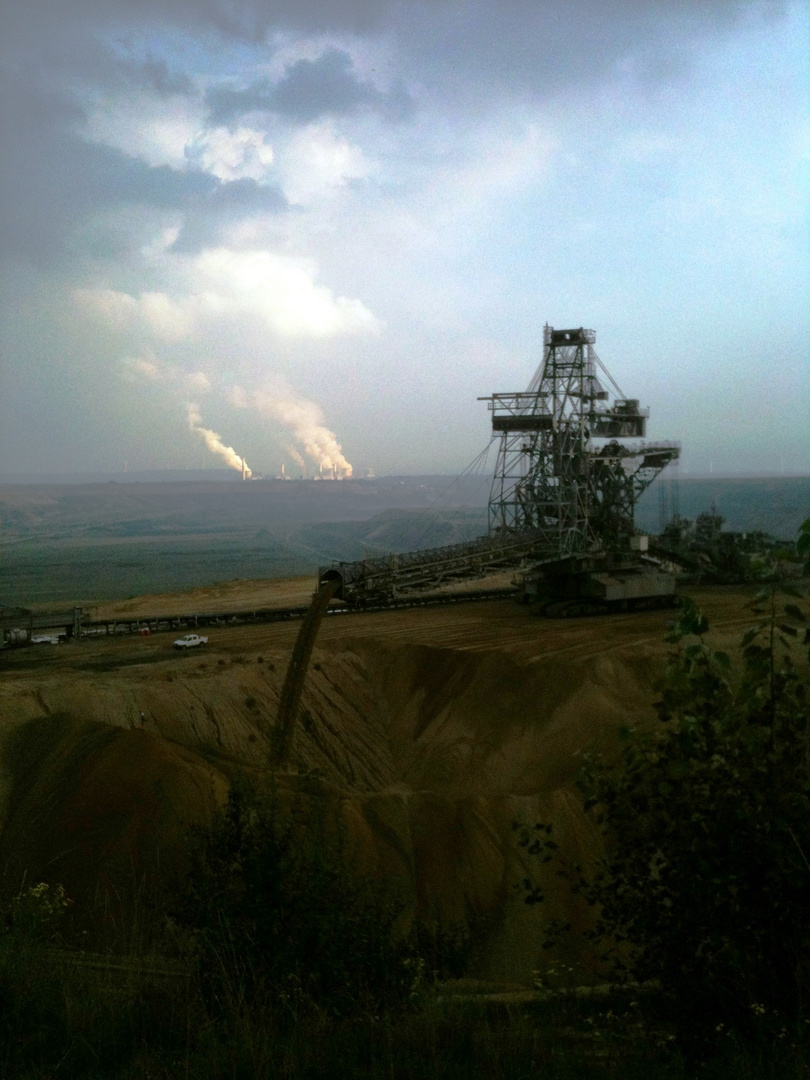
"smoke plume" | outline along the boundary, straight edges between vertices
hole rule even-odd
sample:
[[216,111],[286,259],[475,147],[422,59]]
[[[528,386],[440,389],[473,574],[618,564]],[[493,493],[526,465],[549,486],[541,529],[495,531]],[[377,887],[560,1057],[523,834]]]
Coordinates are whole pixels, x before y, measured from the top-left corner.
[[143,356],[126,357],[122,359],[121,376],[129,382],[148,382],[167,385],[175,390],[189,394],[208,393],[213,389],[210,377],[203,371],[185,371],[178,367],[165,364],[151,348],[147,348]]
[[229,466],[241,472],[244,468],[245,477],[249,477],[253,474],[244,461],[235,451],[232,447],[224,445],[219,435],[215,432],[202,426],[202,421],[199,408],[196,404],[188,403],[187,408],[189,426],[192,431],[201,437],[210,451],[223,457]]
[[304,460],[300,453],[293,446],[288,444],[286,447],[287,452],[292,459],[302,470],[306,471],[306,465]]
[[258,390],[247,394],[239,388],[235,388],[231,395],[232,404],[241,407],[252,407],[263,415],[281,423],[292,430],[303,451],[324,469],[336,472],[339,477],[351,477],[353,468],[344,455],[334,433],[325,426],[322,411],[316,403],[267,390]]

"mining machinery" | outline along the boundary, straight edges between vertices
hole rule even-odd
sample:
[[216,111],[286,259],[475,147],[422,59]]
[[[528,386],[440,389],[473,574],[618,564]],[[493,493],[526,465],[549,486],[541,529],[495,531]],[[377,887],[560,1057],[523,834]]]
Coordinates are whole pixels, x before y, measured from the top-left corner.
[[493,394],[480,400],[488,402],[498,451],[488,510],[488,535],[470,543],[353,562],[336,563],[321,569],[319,580],[336,582],[335,596],[353,605],[377,602],[507,567],[516,569],[520,595],[541,612],[560,615],[667,604],[674,596],[674,579],[647,555],[647,539],[635,529],[634,512],[637,499],[663,469],[680,456],[677,442],[645,442],[648,410],[623,394],[595,353],[595,332],[582,328],[561,330],[545,325],[542,361],[526,391]]

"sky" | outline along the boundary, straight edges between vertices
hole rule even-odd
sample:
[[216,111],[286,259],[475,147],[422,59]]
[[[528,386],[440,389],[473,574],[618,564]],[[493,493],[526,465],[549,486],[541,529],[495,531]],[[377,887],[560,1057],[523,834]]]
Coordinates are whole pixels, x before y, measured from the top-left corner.
[[810,473],[810,315],[808,209],[810,4],[772,0],[272,0],[6,0],[0,23],[0,474],[242,466],[267,474],[325,466],[341,475],[458,473],[486,446],[491,433],[483,395],[526,388],[542,356],[543,325],[594,328],[598,355],[626,395],[650,407],[649,437],[682,442],[681,474]]

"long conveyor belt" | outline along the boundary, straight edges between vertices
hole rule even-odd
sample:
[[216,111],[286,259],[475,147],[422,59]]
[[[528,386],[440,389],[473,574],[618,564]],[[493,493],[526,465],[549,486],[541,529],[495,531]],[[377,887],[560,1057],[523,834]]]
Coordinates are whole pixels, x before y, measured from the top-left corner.
[[460,544],[351,562],[336,562],[319,570],[319,583],[337,582],[336,597],[352,605],[363,606],[387,601],[420,590],[438,587],[452,582],[473,579],[496,570],[515,566],[528,557],[538,561],[554,554],[548,550],[548,535],[532,529],[503,536],[491,536]]

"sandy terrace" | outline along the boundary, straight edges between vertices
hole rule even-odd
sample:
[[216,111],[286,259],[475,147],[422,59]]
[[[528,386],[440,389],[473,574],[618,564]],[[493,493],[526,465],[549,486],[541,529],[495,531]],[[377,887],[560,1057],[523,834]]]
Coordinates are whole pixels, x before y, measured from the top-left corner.
[[[317,800],[346,825],[356,863],[368,873],[395,875],[414,910],[438,907],[450,918],[475,909],[496,919],[480,967],[489,977],[526,978],[541,960],[538,925],[555,914],[580,923],[584,914],[550,871],[530,865],[514,845],[513,821],[552,821],[564,851],[587,864],[599,850],[598,836],[581,811],[573,783],[582,750],[616,751],[620,724],[654,724],[654,682],[664,660],[667,611],[567,620],[534,619],[523,606],[501,600],[445,607],[326,617],[305,686],[293,755],[297,775],[278,779],[286,798]],[[81,902],[101,887],[120,893],[134,868],[148,876],[182,860],[183,821],[198,820],[222,802],[235,769],[260,770],[268,760],[281,685],[299,622],[211,629],[207,648],[182,655],[170,647],[174,634],[98,639],[0,654],[0,791],[3,822],[0,857],[7,881],[23,875],[61,880]],[[750,620],[743,591],[715,589],[695,593],[711,620],[713,640],[731,649]],[[237,583],[205,597],[210,603],[278,605],[311,595],[311,578],[291,582]],[[547,876],[548,904],[528,909],[514,887],[528,873]],[[178,612],[199,595],[140,599],[150,613],[158,599]]]

